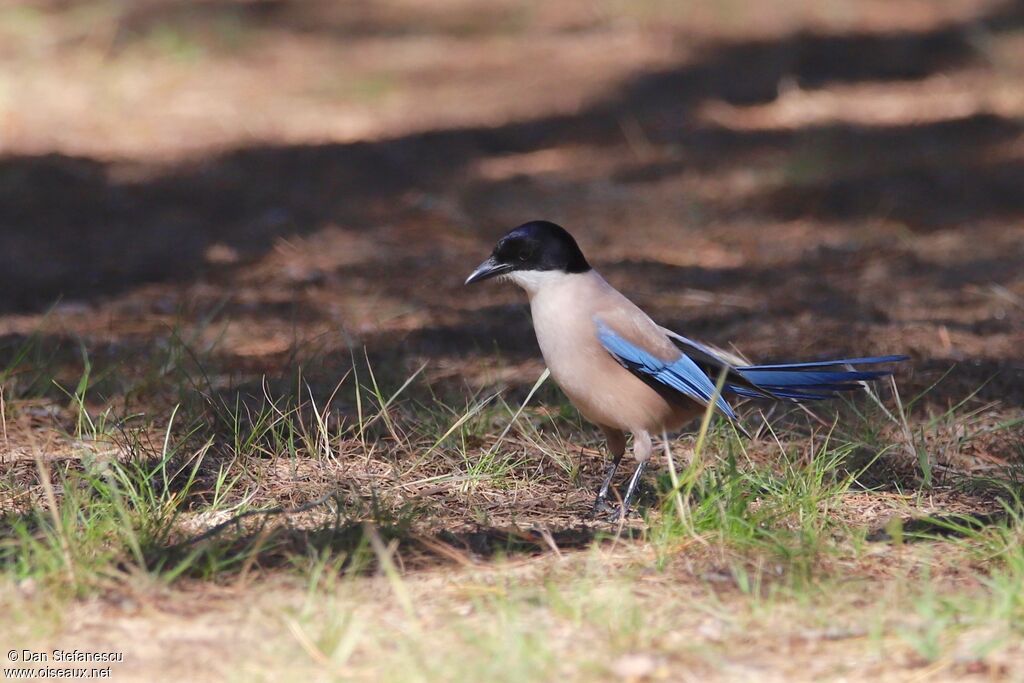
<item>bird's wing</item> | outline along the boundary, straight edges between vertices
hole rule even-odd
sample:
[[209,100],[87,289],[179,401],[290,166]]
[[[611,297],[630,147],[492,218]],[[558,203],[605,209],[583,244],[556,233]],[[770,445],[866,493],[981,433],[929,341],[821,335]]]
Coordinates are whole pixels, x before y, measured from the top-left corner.
[[[599,340],[604,348],[624,367],[645,381],[656,383],[673,390],[703,405],[710,403],[715,394],[715,384],[686,353],[679,350],[657,325],[638,309],[616,309],[598,313],[594,318]],[[716,407],[731,419],[735,419],[735,413],[720,394],[715,402]]]
[[[864,386],[864,382],[890,376],[893,370],[863,370],[858,366],[905,361],[906,356],[884,356],[769,365],[750,365],[743,360],[660,327],[620,293],[608,286],[601,297],[593,318],[601,345],[624,367],[645,381],[665,387],[704,405],[710,404],[715,392],[715,382],[725,371],[724,394],[731,396],[809,401],[829,398],[839,393]],[[720,394],[715,401],[716,408],[733,420],[737,416]]]
[[[687,338],[666,328],[658,328],[670,339],[681,352],[688,356],[711,378],[716,380],[722,372],[726,372],[726,389],[733,390],[737,387],[745,389],[747,393],[743,395],[767,398],[776,398],[771,392],[753,382],[739,372],[737,368],[749,365],[745,360],[738,356],[717,348]],[[743,394],[738,389],[734,393]]]
[[729,352],[715,346],[693,340],[664,327],[659,326],[660,331],[670,338],[675,345],[696,360],[704,359],[708,362],[721,363],[733,367],[742,367],[750,364],[746,360],[737,354]]
[[838,359],[825,361],[764,365],[752,365],[735,355],[689,339],[667,329],[661,328],[680,350],[692,358],[704,372],[716,379],[723,371],[727,373],[723,390],[727,395],[748,398],[788,399],[803,401],[831,398],[839,392],[862,388],[866,381],[879,379],[892,374],[892,370],[861,370],[859,366],[907,361],[907,356],[896,355]]

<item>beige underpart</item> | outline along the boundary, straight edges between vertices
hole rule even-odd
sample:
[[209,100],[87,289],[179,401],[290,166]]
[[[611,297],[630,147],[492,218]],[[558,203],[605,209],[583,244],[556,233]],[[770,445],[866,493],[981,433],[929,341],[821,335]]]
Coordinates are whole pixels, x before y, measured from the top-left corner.
[[676,430],[703,412],[703,405],[667,389],[657,390],[620,365],[600,343],[597,333],[597,320],[623,338],[665,361],[677,360],[682,354],[658,325],[592,269],[586,273],[536,272],[513,273],[509,278],[525,289],[529,295],[535,332],[541,351],[553,378],[584,417],[604,429],[611,455],[616,456],[625,448],[624,431],[634,434],[634,456],[640,461],[647,461],[651,451],[649,435]]

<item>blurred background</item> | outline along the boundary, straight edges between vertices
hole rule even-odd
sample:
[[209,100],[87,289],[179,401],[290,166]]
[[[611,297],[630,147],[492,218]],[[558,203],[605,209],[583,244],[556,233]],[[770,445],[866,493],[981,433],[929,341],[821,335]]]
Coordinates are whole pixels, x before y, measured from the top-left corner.
[[43,330],[48,338],[83,340],[96,355],[140,356],[172,330],[209,344],[229,372],[252,377],[289,371],[302,347],[344,364],[354,346],[393,360],[398,375],[426,360],[431,381],[530,383],[541,367],[522,295],[508,286],[461,287],[462,280],[505,230],[530,219],[552,219],[570,228],[599,269],[667,326],[764,360],[856,353],[909,353],[916,359],[910,385],[924,388],[958,364],[933,399],[941,403],[974,391],[1018,411],[1024,400],[1024,3],[1001,0],[687,0],[470,1],[466,0],[3,0],[0,11],[0,339],[12,340]]

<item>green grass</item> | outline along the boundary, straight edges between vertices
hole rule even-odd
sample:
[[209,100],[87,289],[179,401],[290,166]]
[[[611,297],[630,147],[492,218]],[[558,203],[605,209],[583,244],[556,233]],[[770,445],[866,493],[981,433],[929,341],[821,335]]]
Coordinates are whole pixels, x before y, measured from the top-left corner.
[[[287,639],[266,655],[341,679],[410,680],[610,678],[631,666],[666,672],[676,665],[717,672],[734,658],[725,641],[700,635],[702,631],[759,634],[849,631],[864,658],[895,651],[932,666],[954,666],[949,654],[984,662],[1013,653],[1024,623],[1022,513],[1013,471],[982,484],[966,477],[953,483],[1002,502],[1003,514],[982,525],[956,517],[935,517],[935,533],[876,518],[894,537],[886,545],[867,541],[870,528],[849,521],[851,501],[875,494],[862,487],[886,462],[902,460],[912,477],[885,494],[898,499],[897,517],[928,517],[914,511],[939,482],[923,468],[919,453],[955,449],[997,431],[1018,429],[1019,421],[992,423],[972,397],[935,412],[922,400],[849,403],[835,423],[821,423],[794,409],[752,441],[722,420],[707,419],[696,436],[662,442],[664,461],[641,521],[626,528],[583,519],[587,504],[559,502],[569,493],[586,502],[602,467],[585,465],[579,446],[600,449],[600,437],[573,416],[542,378],[512,403],[499,391],[468,392],[432,385],[423,366],[385,377],[367,356],[355,358],[336,384],[311,382],[301,373],[232,389],[217,365],[217,346],[197,351],[193,339],[174,331],[160,353],[129,371],[85,347],[44,350],[38,339],[24,340],[7,350],[3,373],[4,412],[10,438],[29,447],[29,469],[0,479],[5,508],[0,548],[0,590],[46,597],[35,607],[17,597],[12,634],[35,639],[61,630],[61,610],[100,595],[174,590],[186,595],[204,585],[248,589],[284,580],[289,598],[262,608]],[[458,533],[499,518],[556,532],[566,516],[597,527],[590,549],[559,548],[511,535],[483,556],[459,547]],[[880,547],[894,554],[896,574],[876,579],[869,568]],[[48,429],[24,429],[29,408],[43,404],[53,418]],[[886,604],[865,615],[851,596],[858,591]],[[531,510],[517,510],[519,500],[550,497],[550,503]],[[447,589],[434,593],[439,571],[450,576]],[[584,645],[567,660],[564,649],[577,640]],[[321,367],[321,359],[305,358],[297,367]],[[272,662],[248,673],[274,671]]]

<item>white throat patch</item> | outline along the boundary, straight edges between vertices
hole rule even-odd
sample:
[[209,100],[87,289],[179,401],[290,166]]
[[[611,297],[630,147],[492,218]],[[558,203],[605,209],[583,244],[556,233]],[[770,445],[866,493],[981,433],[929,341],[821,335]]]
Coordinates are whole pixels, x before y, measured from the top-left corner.
[[556,270],[542,271],[514,271],[503,276],[525,290],[531,297],[542,290],[561,285],[584,274],[568,273]]

